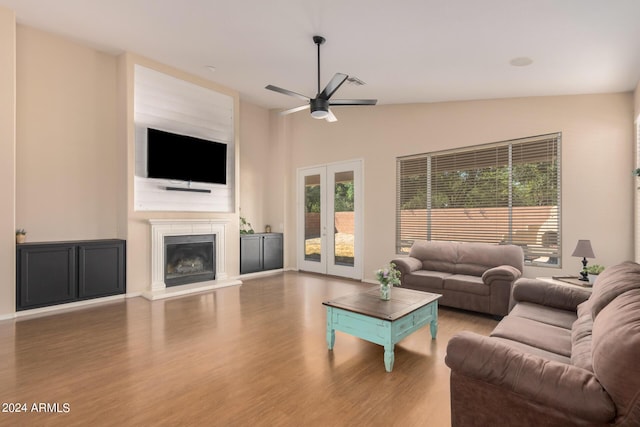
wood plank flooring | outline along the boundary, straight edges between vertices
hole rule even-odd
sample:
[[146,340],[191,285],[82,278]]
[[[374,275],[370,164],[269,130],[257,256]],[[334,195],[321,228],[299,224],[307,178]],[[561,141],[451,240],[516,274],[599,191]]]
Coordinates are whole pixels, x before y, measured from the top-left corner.
[[[325,309],[321,304],[324,300],[367,289],[374,285],[305,273],[290,272],[244,281],[243,285],[190,296],[150,302],[140,297],[43,317],[0,322],[0,403],[5,404],[26,403],[28,413],[0,413],[0,426],[307,426],[449,426],[449,370],[444,363],[447,340],[460,330],[470,330],[487,335],[498,323],[490,317],[440,307],[438,339],[432,340],[427,326],[396,345],[393,373],[384,371],[383,348],[337,331],[334,351],[328,351],[325,339]],[[34,403],[49,403],[48,412],[31,412]]]

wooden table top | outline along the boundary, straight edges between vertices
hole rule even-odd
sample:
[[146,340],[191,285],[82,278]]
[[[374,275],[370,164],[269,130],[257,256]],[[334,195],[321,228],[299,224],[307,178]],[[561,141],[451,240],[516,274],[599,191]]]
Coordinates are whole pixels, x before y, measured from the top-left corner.
[[391,300],[385,301],[380,299],[380,294],[379,287],[375,287],[370,290],[355,294],[348,295],[323,302],[323,305],[338,308],[376,318],[392,321],[399,319],[439,299],[443,295],[394,287],[391,292]]

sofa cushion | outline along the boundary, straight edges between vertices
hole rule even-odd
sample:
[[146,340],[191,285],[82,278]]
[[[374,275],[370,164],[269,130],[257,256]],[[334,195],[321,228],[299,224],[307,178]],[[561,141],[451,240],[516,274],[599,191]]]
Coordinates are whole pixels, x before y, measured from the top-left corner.
[[634,289],[626,292],[616,298],[600,311],[599,315],[594,319],[592,337],[593,370],[599,381],[609,394],[616,405],[618,422],[624,425],[640,425],[640,366],[638,362],[640,354],[640,289]]
[[571,355],[571,364],[593,372],[592,357],[592,333],[593,321],[589,313],[580,317],[574,322],[571,333],[571,340],[572,344]]
[[415,240],[410,251],[409,256],[421,260],[423,264],[422,269],[430,271],[438,271],[450,273],[455,273],[455,264],[457,257],[457,244],[450,242]]
[[633,289],[640,289],[640,264],[628,261],[605,269],[599,276],[597,283],[594,285],[592,294],[590,298],[592,310],[592,316],[595,320],[600,311],[619,295]]
[[502,265],[510,265],[522,272],[524,259],[522,249],[513,245],[495,245],[483,243],[458,243],[458,255],[456,265],[456,273],[461,274],[478,276],[482,276],[485,271],[491,268]]
[[575,312],[560,309],[527,302],[521,302],[515,306],[509,314],[515,316],[517,316],[534,320],[551,325],[564,328],[570,330],[577,318]]
[[571,331],[567,329],[547,324],[534,320],[516,316],[508,316],[503,318],[490,335],[492,337],[500,337],[516,341],[570,358],[571,354]]
[[490,295],[490,287],[484,283],[481,277],[457,274],[454,275],[451,275],[445,278],[443,284],[445,289],[447,289],[479,295]]
[[571,361],[570,358],[556,353],[547,351],[537,347],[532,346],[516,341],[504,338],[496,337],[491,338],[495,340],[504,343],[510,347],[527,354],[532,354],[548,360],[551,360],[563,363],[570,364]]
[[436,289],[443,289],[443,279],[452,275],[449,273],[437,271],[418,270],[404,276],[403,281],[403,285],[409,287]]

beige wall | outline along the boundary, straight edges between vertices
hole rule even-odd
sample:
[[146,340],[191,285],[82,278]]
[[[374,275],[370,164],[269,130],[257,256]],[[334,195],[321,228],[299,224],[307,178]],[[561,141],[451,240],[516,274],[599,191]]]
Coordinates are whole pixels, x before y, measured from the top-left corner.
[[[240,215],[252,224],[253,229],[257,232],[263,232],[266,224],[273,225],[268,212],[268,208],[273,191],[270,191],[268,178],[271,167],[269,160],[270,151],[269,142],[269,111],[265,109],[246,102],[240,102],[240,109],[240,204]],[[272,231],[276,231],[274,227]]]
[[0,95],[0,149],[0,194],[2,194],[2,202],[0,208],[0,319],[15,311],[15,196],[15,123],[16,105],[15,90],[16,68],[16,26],[14,13],[0,6]]
[[640,117],[640,80],[639,80],[634,92],[634,104],[635,108],[634,113],[634,118],[636,118]]
[[[295,194],[295,180],[296,168],[358,158],[364,159],[364,231],[364,278],[373,279],[373,271],[395,257],[395,158],[399,156],[493,142],[560,131],[563,135],[562,146],[562,216],[563,269],[527,268],[526,275],[533,276],[576,273],[580,266],[579,260],[570,256],[578,239],[590,239],[597,257],[593,262],[608,265],[633,258],[633,180],[629,177],[633,166],[633,99],[630,93],[616,94],[526,98],[409,105],[383,105],[372,107],[334,109],[339,121],[332,124],[311,119],[305,112],[284,117],[272,116],[272,125],[281,129],[273,135],[280,147],[290,147],[291,158],[288,170],[288,194]],[[295,221],[287,221],[286,234],[289,247],[295,247]],[[285,218],[295,218],[295,203],[286,203]],[[294,250],[288,252],[287,265],[296,266]]]
[[117,211],[122,208],[118,203],[118,182],[116,116],[116,58],[42,31],[19,25],[17,31],[17,82],[16,225],[28,231],[28,241],[48,241],[105,238],[112,238],[118,236]]

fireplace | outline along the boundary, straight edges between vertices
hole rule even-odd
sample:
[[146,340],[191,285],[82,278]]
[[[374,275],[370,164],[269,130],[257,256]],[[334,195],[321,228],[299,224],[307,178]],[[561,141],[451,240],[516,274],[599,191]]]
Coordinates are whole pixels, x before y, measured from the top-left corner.
[[165,260],[164,281],[166,286],[174,286],[211,280],[214,280],[216,275],[216,267],[215,234],[208,234],[204,235],[190,235],[164,236]]
[[[228,286],[240,285],[242,282],[234,278],[229,278],[226,269],[226,261],[228,249],[226,243],[226,229],[229,221],[225,219],[148,219],[151,226],[151,283],[149,289],[142,294],[146,298],[152,300],[164,298]],[[179,286],[172,285],[168,286],[165,282],[166,262],[166,256],[165,239],[179,236],[204,236],[213,236],[213,253],[212,257],[213,267],[213,279],[207,279],[194,283],[190,283]],[[184,272],[196,268],[195,261],[193,268],[186,263],[179,269]]]

